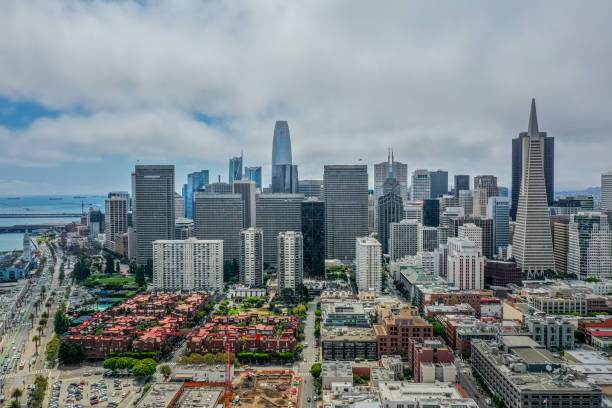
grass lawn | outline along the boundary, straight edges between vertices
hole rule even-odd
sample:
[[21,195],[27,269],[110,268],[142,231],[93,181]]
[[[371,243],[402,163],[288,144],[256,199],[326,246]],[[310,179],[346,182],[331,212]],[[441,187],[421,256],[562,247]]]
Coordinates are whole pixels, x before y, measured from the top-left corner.
[[110,286],[132,286],[136,284],[134,276],[126,276],[119,274],[95,274],[87,278],[83,283],[84,286],[92,287],[109,285]]

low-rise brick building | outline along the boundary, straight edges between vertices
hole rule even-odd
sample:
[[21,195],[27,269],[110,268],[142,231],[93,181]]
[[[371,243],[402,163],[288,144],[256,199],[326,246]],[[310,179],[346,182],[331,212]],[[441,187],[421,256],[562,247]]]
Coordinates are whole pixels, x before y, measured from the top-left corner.
[[423,319],[419,317],[414,316],[410,313],[406,313],[400,312],[399,314],[390,316],[383,319],[381,324],[374,325],[374,330],[378,347],[378,356],[397,354],[399,352],[408,352],[411,338],[428,338],[433,336],[433,332],[432,325]]

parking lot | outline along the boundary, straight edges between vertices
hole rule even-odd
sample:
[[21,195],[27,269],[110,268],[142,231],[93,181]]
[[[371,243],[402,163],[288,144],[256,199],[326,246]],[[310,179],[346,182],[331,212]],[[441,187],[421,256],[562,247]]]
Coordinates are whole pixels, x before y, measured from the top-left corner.
[[118,378],[107,378],[100,375],[92,375],[90,376],[84,376],[80,382],[57,381],[53,384],[51,398],[49,405],[50,408],[81,408],[93,406],[112,408],[125,405],[125,400],[136,393],[140,393],[140,387],[132,384],[132,379]]

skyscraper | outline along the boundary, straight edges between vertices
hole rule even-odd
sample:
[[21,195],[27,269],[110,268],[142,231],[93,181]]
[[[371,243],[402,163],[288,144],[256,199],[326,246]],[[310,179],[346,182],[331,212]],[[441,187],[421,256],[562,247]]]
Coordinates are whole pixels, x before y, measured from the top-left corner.
[[442,196],[448,193],[448,172],[441,170],[438,170],[430,172],[431,192],[431,198],[437,198]]
[[156,240],[174,240],[174,194],[175,190],[174,165],[136,165],[134,175],[135,204],[134,211],[134,223],[136,235],[136,263],[144,264],[153,257],[153,249],[152,242]]
[[423,225],[428,226],[435,227],[439,227],[440,207],[440,202],[436,199],[424,199],[423,202]]
[[282,232],[277,235],[277,248],[278,270],[278,288],[280,293],[287,289],[292,290],[295,294],[295,290],[303,283],[303,238],[301,232],[291,231]]
[[312,276],[319,277],[324,275],[325,271],[325,203],[317,198],[311,197],[302,201],[302,224],[303,246],[304,244],[303,255],[304,264],[303,271],[305,276]]
[[425,169],[418,169],[413,172],[412,178],[411,193],[411,200],[424,200],[432,198],[431,193],[431,183],[430,172]]
[[438,232],[437,227],[424,226],[420,224],[418,228],[418,252],[430,252],[435,250],[438,246]]
[[244,180],[234,180],[233,187],[234,194],[240,194],[243,200],[244,217],[243,228],[255,227],[256,223],[256,184],[254,181],[242,179]]
[[408,256],[413,256],[417,254],[418,248],[419,223],[415,220],[408,220],[404,219],[400,223],[395,222],[391,224],[390,228],[389,251],[391,260],[396,260]]
[[263,230],[255,228],[250,228],[240,231],[240,240],[241,246],[239,266],[239,275],[240,283],[249,287],[263,287]]
[[[516,220],[518,207],[519,196],[522,182],[523,168],[523,162],[525,155],[523,148],[523,140],[529,136],[529,132],[520,132],[518,137],[512,139],[512,180],[511,193],[512,197],[511,208],[511,216],[512,220]],[[555,142],[554,137],[548,137],[546,132],[538,132],[538,135],[544,139],[543,154],[543,161],[545,185],[548,206],[552,206],[554,199],[554,158]],[[535,115],[535,100],[532,101],[533,109]],[[534,118],[535,122],[537,129],[537,118]]]
[[498,186],[498,193],[500,197],[509,197],[509,191],[508,187],[502,186]]
[[605,213],[597,212],[582,212],[571,216],[570,217],[567,262],[567,272],[575,275],[580,279],[584,280],[590,278],[594,278],[599,279],[612,277],[612,237],[608,217]]
[[324,180],[326,244],[327,259],[337,259],[350,262],[355,260],[355,239],[368,235],[368,177],[366,165],[324,165]]
[[453,284],[457,288],[462,290],[467,289],[474,289],[478,290],[483,289],[484,277],[484,258],[477,247],[476,244],[466,238],[448,238],[448,257],[447,268],[448,282]]
[[612,211],[612,170],[602,174],[601,177],[601,202],[600,206],[601,210],[606,211]]
[[467,223],[458,227],[458,238],[465,238],[473,242],[482,256],[482,229],[474,224],[472,223]]
[[508,197],[490,197],[489,200],[487,210],[487,218],[493,219],[493,244],[494,246],[493,250],[494,254],[499,254],[499,247],[507,247],[509,243],[509,221],[510,201]]
[[292,231],[301,232],[302,228],[301,221],[302,217],[301,212],[304,196],[300,194],[258,194],[256,201],[256,227],[263,230],[264,244],[264,264],[277,266],[277,237],[280,232]]
[[223,291],[223,240],[198,240],[194,237],[186,240],[157,240],[153,242],[153,282],[156,290],[165,291]]
[[359,292],[366,292],[381,293],[382,289],[381,264],[382,257],[381,250],[381,244],[375,239],[371,237],[360,237],[356,239],[356,257],[355,261],[356,265],[356,279]]
[[129,192],[127,191],[110,191],[107,196],[108,198],[117,197],[121,197],[126,199],[127,201],[128,207],[128,211],[132,211],[132,199]]
[[215,194],[232,194],[233,192],[233,185],[228,183],[227,183],[219,181],[208,184],[207,183],[204,187],[204,191],[208,193]]
[[184,197],[183,197],[177,193],[176,192],[174,197],[175,205],[175,219],[184,218],[185,214],[185,201]]
[[377,202],[379,197],[383,196],[383,185],[385,181],[389,176],[389,166],[393,166],[393,176],[398,182],[400,186],[400,190],[399,194],[403,200],[406,200],[408,195],[408,177],[407,164],[394,160],[393,151],[389,150],[387,161],[382,162],[374,165],[374,189],[376,201]]
[[474,176],[474,185],[473,208],[473,215],[478,216],[485,217],[489,197],[498,196],[497,177],[490,175]]
[[388,176],[383,184],[382,195],[378,197],[377,208],[378,239],[381,244],[383,253],[388,254],[389,249],[390,223],[398,222],[403,219],[403,200],[400,195],[401,191],[401,185],[395,177],[395,166],[393,166],[392,157],[390,157],[388,167]]
[[256,188],[261,189],[262,187],[262,167],[260,166],[252,166],[250,167],[245,167],[245,178],[249,180],[255,181],[256,185]]
[[105,247],[111,251],[115,251],[115,241],[118,236],[127,232],[127,213],[128,203],[127,199],[117,196],[113,196],[113,197],[105,199]]
[[304,194],[305,198],[311,197],[322,198],[323,180],[310,179],[308,180],[299,180],[297,192],[300,194]]
[[273,141],[272,160],[272,192],[277,193],[297,193],[298,175],[297,166],[292,164],[292,155],[290,134],[287,121],[277,121],[275,124]]
[[238,262],[240,254],[240,232],[243,228],[243,202],[242,197],[238,194],[221,194],[202,192],[196,192],[194,196],[194,224],[195,236],[201,240],[223,240],[223,256],[225,261],[234,261]]
[[243,158],[242,154],[239,156],[233,157],[229,159],[229,175],[228,180],[229,184],[233,184],[234,181],[242,179]]
[[462,217],[457,217],[448,219],[449,227],[449,237],[459,237],[459,227],[467,223],[473,223],[482,230],[482,255],[488,258],[493,258],[493,220],[488,218],[469,216]]
[[202,170],[201,171],[190,173],[187,178],[188,181],[184,196],[185,200],[185,217],[193,220],[193,200],[194,192],[201,190],[209,183],[209,170]]
[[470,176],[468,175],[455,175],[454,178],[454,188],[453,190],[455,195],[458,197],[459,193],[459,191],[464,190],[470,190]]
[[460,190],[458,194],[458,203],[460,207],[463,207],[465,215],[472,215],[473,213],[473,197],[472,192],[468,189],[464,189],[466,190]]
[[521,137],[522,145],[522,173],[517,215],[517,221],[513,239],[513,253],[518,265],[529,278],[543,276],[545,271],[550,270],[554,271],[555,266],[554,261],[547,197],[546,174],[546,152],[545,148],[546,136],[539,132],[536,111],[535,100],[532,99],[528,133],[526,137]]

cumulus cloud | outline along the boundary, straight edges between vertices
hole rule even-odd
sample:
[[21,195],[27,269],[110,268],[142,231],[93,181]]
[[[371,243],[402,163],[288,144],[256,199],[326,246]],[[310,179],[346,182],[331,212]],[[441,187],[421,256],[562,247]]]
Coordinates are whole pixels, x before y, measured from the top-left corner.
[[[102,162],[109,154],[150,161],[202,162],[204,166],[223,168],[229,156],[244,150],[250,164],[270,165],[272,127],[276,118],[290,121],[294,155],[303,177],[321,177],[324,163],[376,162],[384,160],[386,148],[393,145],[396,157],[414,168],[443,168],[452,173],[497,174],[501,184],[510,185],[510,139],[526,129],[530,97],[537,98],[541,128],[557,138],[557,188],[593,185],[608,165],[612,149],[609,93],[612,37],[607,19],[612,5],[605,1],[583,4],[574,2],[454,3],[339,1],[292,2],[288,1],[209,2],[190,0],[140,2],[9,0],[0,2],[0,96],[14,100],[32,100],[64,113],[55,118],[41,118],[25,129],[11,130],[0,127],[0,142],[8,147],[0,165],[59,166],[68,161]],[[195,119],[196,112],[221,119],[220,123],[206,123]],[[589,159],[575,163],[576,152]],[[25,151],[37,160],[23,161]]]

